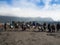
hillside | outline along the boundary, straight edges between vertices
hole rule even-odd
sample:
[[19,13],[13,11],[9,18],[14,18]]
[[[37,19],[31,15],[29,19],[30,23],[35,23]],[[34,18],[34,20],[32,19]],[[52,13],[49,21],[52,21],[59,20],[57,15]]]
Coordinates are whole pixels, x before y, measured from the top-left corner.
[[47,21],[48,22],[52,22],[54,20],[50,18],[44,18],[38,17],[34,18],[30,17],[17,17],[5,16],[0,16],[0,22],[4,22],[11,21],[9,22],[14,21],[25,21],[25,22],[29,21],[33,21],[42,22]]

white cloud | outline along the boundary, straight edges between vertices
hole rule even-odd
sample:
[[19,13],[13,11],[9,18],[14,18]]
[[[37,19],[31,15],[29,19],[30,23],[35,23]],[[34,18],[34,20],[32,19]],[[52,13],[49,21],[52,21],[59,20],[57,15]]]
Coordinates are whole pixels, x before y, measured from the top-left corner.
[[[31,0],[32,2],[27,2],[27,0],[20,0],[16,1],[17,0],[13,1],[13,6],[10,6],[6,4],[0,5],[0,14],[3,15],[7,15],[7,17],[9,13],[9,16],[13,16],[26,17],[49,17],[55,20],[60,20],[60,9],[59,11],[60,5],[55,5],[55,4],[51,6],[50,7],[49,2],[52,0],[42,0],[45,1],[45,5],[44,9],[38,9],[40,8],[36,6],[33,2],[34,0]],[[36,2],[40,1],[39,0],[35,0],[35,3]],[[52,10],[53,9],[55,10]]]
[[8,7],[1,7],[0,10],[0,14],[4,15],[8,14],[12,14],[8,16],[13,16],[26,17],[50,17],[55,20],[59,20],[60,18],[60,11],[56,10],[46,10],[48,11],[44,10],[40,10],[29,8],[20,8],[10,7],[12,8]]

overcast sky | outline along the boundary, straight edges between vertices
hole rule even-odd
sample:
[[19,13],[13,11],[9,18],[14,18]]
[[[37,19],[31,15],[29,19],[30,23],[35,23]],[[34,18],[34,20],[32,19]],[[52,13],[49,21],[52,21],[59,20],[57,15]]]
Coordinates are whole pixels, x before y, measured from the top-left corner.
[[0,15],[8,16],[12,16],[25,17],[44,17],[42,18],[46,17],[49,17],[57,21],[60,20],[60,0],[0,0]]

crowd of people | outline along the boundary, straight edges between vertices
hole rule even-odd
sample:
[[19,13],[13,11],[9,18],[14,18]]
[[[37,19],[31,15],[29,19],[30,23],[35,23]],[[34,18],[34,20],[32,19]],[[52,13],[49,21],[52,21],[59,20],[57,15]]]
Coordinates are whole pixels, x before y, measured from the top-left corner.
[[60,24],[58,23],[54,24],[56,23],[48,23],[44,22],[43,24],[39,23],[32,21],[34,22],[18,22],[12,21],[12,23],[7,22],[9,23],[4,23],[3,27],[5,31],[8,29],[12,29],[10,30],[15,29],[13,30],[18,29],[24,31],[27,29],[31,30],[32,28],[33,31],[36,30],[40,31],[44,32],[42,31],[47,32],[45,31],[50,32],[55,32],[60,30]]

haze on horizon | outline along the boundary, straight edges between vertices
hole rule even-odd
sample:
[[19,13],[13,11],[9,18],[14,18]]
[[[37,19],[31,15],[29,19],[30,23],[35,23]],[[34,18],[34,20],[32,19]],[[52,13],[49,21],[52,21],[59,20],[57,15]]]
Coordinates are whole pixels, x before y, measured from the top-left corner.
[[46,17],[49,17],[56,21],[58,21],[59,20],[60,22],[60,0],[0,0],[0,15],[8,16],[12,16],[25,17],[44,17],[42,18]]

